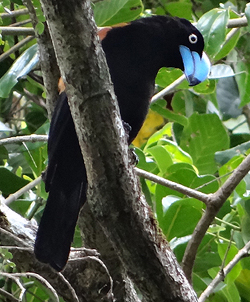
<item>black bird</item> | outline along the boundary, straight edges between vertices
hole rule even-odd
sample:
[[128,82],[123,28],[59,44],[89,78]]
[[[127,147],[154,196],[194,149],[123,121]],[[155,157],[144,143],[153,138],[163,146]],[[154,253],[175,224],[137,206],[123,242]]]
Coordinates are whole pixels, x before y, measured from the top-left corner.
[[[162,16],[154,16],[134,21],[124,26],[111,28],[99,32],[102,39],[102,44],[106,57],[123,121],[129,124],[131,128],[128,141],[129,145],[133,141],[141,127],[147,114],[150,101],[153,94],[156,74],[161,67],[173,67],[181,69],[185,74],[191,86],[195,85],[206,79],[209,72],[210,64],[206,55],[203,51],[204,47],[204,41],[200,32],[188,21],[184,19]],[[51,123],[48,144],[48,154],[49,162],[45,177],[45,187],[49,194],[46,206],[39,227],[35,244],[35,254],[38,260],[49,264],[58,271],[63,269],[67,261],[79,212],[86,199],[87,181],[85,167],[67,100],[66,92],[61,92]]]

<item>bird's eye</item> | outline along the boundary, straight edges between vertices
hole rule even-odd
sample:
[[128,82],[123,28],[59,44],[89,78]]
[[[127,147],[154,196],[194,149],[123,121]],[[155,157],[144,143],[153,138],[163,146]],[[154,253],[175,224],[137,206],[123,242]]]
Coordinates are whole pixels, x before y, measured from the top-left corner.
[[197,43],[198,39],[198,37],[194,34],[190,34],[189,37],[189,41],[192,45],[193,44]]

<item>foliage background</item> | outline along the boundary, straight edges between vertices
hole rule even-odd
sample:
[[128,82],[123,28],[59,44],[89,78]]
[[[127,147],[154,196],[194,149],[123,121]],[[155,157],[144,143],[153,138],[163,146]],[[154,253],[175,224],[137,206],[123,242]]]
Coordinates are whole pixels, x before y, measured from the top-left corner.
[[[139,160],[138,167],[165,178],[207,194],[216,192],[234,170],[249,153],[250,145],[249,141],[250,135],[249,130],[250,62],[249,25],[231,29],[227,28],[228,20],[240,18],[244,14],[250,20],[250,5],[245,1],[191,1],[187,0],[175,1],[106,0],[92,2],[96,22],[98,26],[112,25],[152,14],[165,14],[179,16],[196,22],[205,39],[206,51],[214,65],[210,79],[191,89],[185,81],[175,88],[175,92],[153,102],[147,121],[134,143]],[[0,39],[0,138],[4,138],[35,134],[48,134],[49,124],[45,103],[45,93],[37,56],[35,40],[32,36],[26,41],[22,34],[8,35],[3,30]],[[224,204],[202,241],[197,254],[193,275],[193,286],[198,295],[202,293],[220,269],[223,263],[227,264],[250,239],[250,202],[249,197],[250,179],[248,174],[241,182]],[[187,244],[205,208],[204,204],[200,201],[141,178],[143,192],[154,211],[159,223],[179,262],[181,262]],[[41,175],[47,164],[47,147],[45,142],[43,142],[0,145],[0,190],[5,198]],[[250,301],[250,259],[246,258],[241,260],[219,285],[207,301],[244,301]],[[14,210],[29,219],[35,218],[39,221],[47,195],[42,182],[9,205]],[[27,13],[13,17],[7,12],[25,8],[20,0],[5,0],[0,3],[1,25],[6,27],[21,22],[26,27],[32,27]],[[27,289],[26,296],[27,301],[38,301],[37,295],[44,301],[49,299],[39,283],[22,278],[22,282]],[[161,69],[156,80],[156,92],[168,86],[182,74],[180,70]],[[11,254],[1,247],[0,271],[15,272],[15,266],[11,261]],[[44,20],[38,0],[33,2],[40,20],[36,30],[42,33]],[[4,277],[0,281],[0,286],[15,293],[15,282],[10,286]],[[78,247],[81,243],[78,232],[74,243]],[[23,41],[22,45],[9,54],[13,47]]]

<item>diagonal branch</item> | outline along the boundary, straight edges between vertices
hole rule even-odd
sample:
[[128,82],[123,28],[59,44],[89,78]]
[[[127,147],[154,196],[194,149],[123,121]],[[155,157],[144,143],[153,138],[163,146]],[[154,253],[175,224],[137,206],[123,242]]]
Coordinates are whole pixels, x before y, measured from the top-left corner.
[[238,251],[238,252],[235,256],[222,271],[220,271],[206,289],[201,295],[199,299],[199,302],[205,302],[208,297],[213,293],[216,287],[220,282],[224,280],[225,277],[241,259],[249,256],[250,246],[250,240],[242,249]]
[[188,244],[183,257],[183,269],[188,279],[191,281],[192,270],[197,252],[199,246],[207,230],[218,212],[224,203],[242,179],[246,176],[250,169],[250,154],[245,159],[234,171],[224,184],[220,187],[218,191],[211,195],[205,211],[202,217],[196,227]]

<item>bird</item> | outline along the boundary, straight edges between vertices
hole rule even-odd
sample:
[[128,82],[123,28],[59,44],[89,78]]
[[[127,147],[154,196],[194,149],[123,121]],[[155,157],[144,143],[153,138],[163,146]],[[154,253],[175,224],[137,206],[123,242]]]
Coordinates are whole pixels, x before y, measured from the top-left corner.
[[[210,64],[208,57],[204,51],[204,40],[202,34],[187,20],[182,18],[166,16],[151,16],[132,21],[126,24],[119,26],[103,28],[98,33],[102,44],[120,111],[121,117],[125,124],[129,125],[128,144],[131,144],[139,131],[146,117],[155,85],[155,78],[159,69],[163,67],[172,67],[182,69],[191,87],[205,80],[209,74]],[[39,226],[34,247],[34,252],[37,259],[42,262],[47,263],[57,271],[64,269],[68,259],[79,212],[86,200],[87,182],[86,171],[73,121],[69,107],[66,91],[62,91],[59,96],[51,122],[48,141],[48,166],[43,178],[45,182],[45,189],[49,193],[46,205]]]

